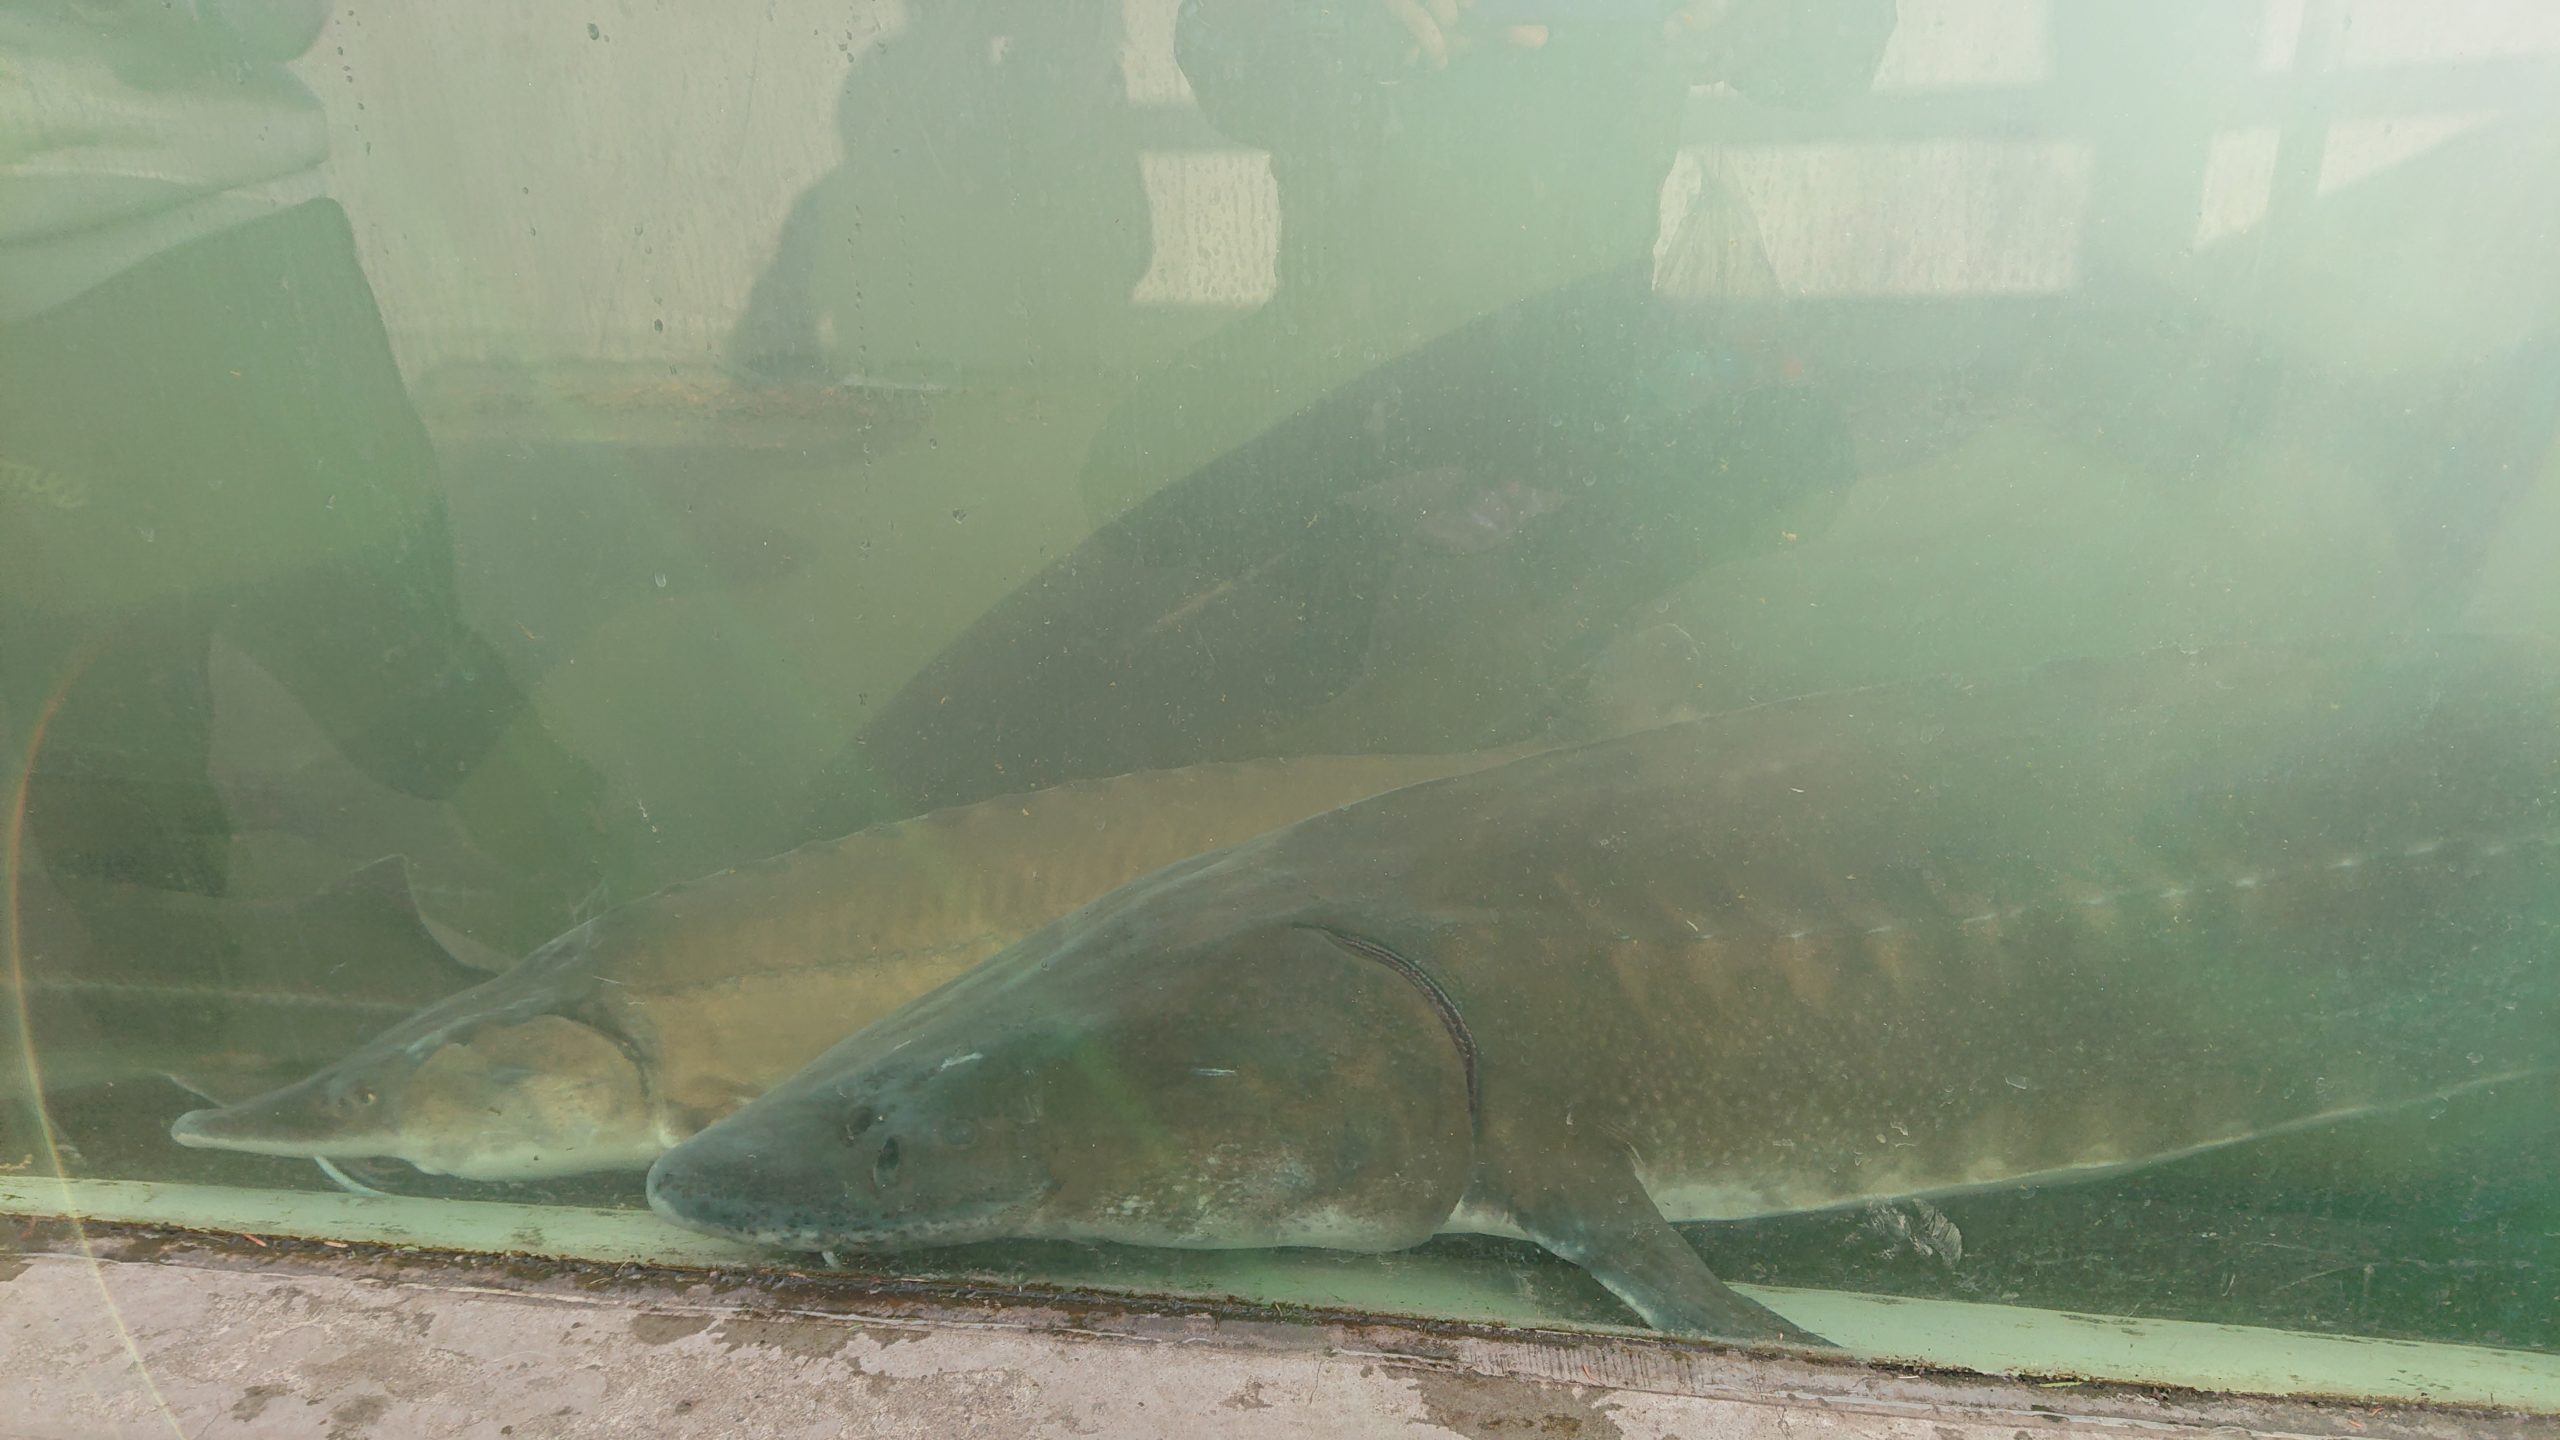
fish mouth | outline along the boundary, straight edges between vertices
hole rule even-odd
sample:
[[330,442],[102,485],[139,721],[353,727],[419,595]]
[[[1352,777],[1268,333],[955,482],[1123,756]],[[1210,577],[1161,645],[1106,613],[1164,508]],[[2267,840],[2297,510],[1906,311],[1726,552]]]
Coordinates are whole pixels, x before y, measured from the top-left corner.
[[840,1242],[812,1226],[773,1222],[771,1202],[689,1186],[681,1181],[669,1182],[663,1157],[645,1177],[645,1200],[654,1214],[681,1228],[764,1247],[801,1251],[834,1249]]
[[842,1195],[842,1184],[826,1185],[818,1175],[770,1177],[765,1185],[756,1183],[752,1166],[667,1164],[681,1150],[669,1152],[650,1168],[644,1187],[648,1206],[662,1219],[681,1228],[762,1247],[799,1252],[834,1251],[877,1253],[968,1244],[1014,1236],[1054,1185],[1028,1201],[980,1203],[930,1219],[864,1225],[826,1214],[826,1200]]
[[748,1222],[743,1216],[731,1220],[716,1219],[700,1210],[662,1203],[654,1186],[650,1188],[649,1207],[661,1218],[684,1229],[766,1249],[805,1253],[888,1255],[914,1250],[967,1245],[1005,1238],[1014,1232],[981,1224],[945,1225],[867,1230],[856,1232],[805,1225],[765,1225]]

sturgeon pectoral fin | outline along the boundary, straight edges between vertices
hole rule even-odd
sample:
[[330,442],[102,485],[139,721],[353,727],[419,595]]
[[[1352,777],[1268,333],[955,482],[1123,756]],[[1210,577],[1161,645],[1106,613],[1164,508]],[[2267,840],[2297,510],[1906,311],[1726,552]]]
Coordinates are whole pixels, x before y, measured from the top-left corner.
[[1665,1219],[1626,1164],[1583,1154],[1549,1156],[1548,1166],[1572,1179],[1549,1183],[1534,1194],[1522,1193],[1512,1208],[1515,1221],[1530,1239],[1588,1272],[1655,1329],[1668,1333],[1744,1343],[1776,1342],[1829,1348],[1831,1343],[1728,1287]]

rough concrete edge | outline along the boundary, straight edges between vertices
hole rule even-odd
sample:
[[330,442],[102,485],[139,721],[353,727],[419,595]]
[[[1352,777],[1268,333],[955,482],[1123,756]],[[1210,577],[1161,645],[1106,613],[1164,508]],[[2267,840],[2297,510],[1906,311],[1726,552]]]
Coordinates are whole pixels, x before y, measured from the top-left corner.
[[2171,1434],[2200,1432],[2307,1440],[2522,1440],[2551,1435],[2552,1417],[2527,1411],[2372,1400],[2256,1397],[2078,1379],[1925,1370],[1658,1338],[1393,1320],[1353,1313],[1198,1300],[1138,1301],[1122,1296],[961,1285],[854,1275],[602,1264],[351,1242],[257,1239],[118,1223],[28,1222],[14,1238],[0,1238],[0,1267],[14,1255],[110,1265],[148,1265],[229,1273],[315,1275],[418,1292],[487,1295],[568,1307],[910,1331],[977,1330],[1272,1353],[1322,1353],[1413,1372],[1721,1400],[1846,1417],[1941,1420],[2043,1427],[2065,1424]]

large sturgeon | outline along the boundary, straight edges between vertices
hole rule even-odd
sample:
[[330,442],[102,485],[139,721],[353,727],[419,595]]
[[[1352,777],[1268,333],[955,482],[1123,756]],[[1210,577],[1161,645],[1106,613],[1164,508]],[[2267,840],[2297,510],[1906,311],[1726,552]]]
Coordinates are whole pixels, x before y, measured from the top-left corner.
[[645,1168],[664,1148],[782,1080],[837,1039],[977,965],[1029,931],[1141,874],[1358,798],[1510,757],[1507,755],[1324,757],[1215,764],[1066,785],[885,824],[670,888],[570,929],[500,975],[421,1009],[320,1071],[266,1095],[178,1117],[171,1135],[185,1145],[325,1160],[397,1158],[429,1173],[493,1182]]
[[2106,1173],[2560,1067],[2560,649],[2539,642],[2458,639],[2403,646],[2175,653],[1833,694],[1653,729],[1397,791],[1152,874],[1034,934],[984,967],[844,1041],[789,1081],[661,1157],[649,1176],[652,1205],[678,1223],[782,1247],[861,1250],[1036,1236],[1189,1247],[1403,1248],[1450,1230],[1527,1238],[1584,1267],[1655,1328],[1733,1338],[1812,1338],[1725,1287],[1667,1222],[1751,1217]]
[[[1551,700],[1638,608],[1708,566],[1775,547],[1788,532],[1815,530],[1859,471],[1829,385],[1786,377],[1728,346],[1731,335],[1657,296],[1649,257],[1521,299],[1359,374],[1112,519],[985,612],[882,706],[811,789],[818,834],[875,820],[884,795],[909,813],[1077,779],[1274,754],[1463,751],[1542,738]],[[1086,472],[1118,478],[1147,469],[1154,457],[1133,453]]]

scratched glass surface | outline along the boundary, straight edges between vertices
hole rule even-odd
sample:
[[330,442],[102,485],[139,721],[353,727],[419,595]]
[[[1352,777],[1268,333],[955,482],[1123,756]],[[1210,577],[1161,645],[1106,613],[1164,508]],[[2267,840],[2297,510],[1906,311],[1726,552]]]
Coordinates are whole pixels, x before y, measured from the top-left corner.
[[668,1244],[738,1240],[770,1263],[1283,1300],[1850,1348],[1801,1299],[1820,1291],[2560,1350],[2560,577],[2560,21],[2532,4],[2403,0],[1475,0],[784,3],[757,17],[461,4],[401,12],[231,0],[197,6],[0,4],[0,737],[7,741],[0,1176],[397,1197],[422,1244],[487,1203],[607,1207]]

